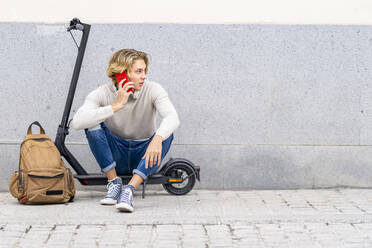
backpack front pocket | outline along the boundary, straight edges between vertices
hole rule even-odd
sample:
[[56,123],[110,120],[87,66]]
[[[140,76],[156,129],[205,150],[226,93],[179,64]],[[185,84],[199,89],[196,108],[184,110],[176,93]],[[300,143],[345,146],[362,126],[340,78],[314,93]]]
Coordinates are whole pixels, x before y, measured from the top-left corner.
[[64,192],[65,184],[65,175],[63,169],[39,169],[35,170],[31,170],[27,175],[28,178],[27,183],[27,193],[26,197],[27,199],[26,203],[31,204],[53,203],[64,202],[65,198],[66,192]]

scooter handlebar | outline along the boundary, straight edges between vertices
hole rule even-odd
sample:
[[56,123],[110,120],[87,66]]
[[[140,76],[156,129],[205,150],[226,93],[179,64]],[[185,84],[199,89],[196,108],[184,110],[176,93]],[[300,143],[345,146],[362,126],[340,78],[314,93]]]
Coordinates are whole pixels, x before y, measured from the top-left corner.
[[80,21],[78,18],[75,18],[70,21],[70,25],[67,29],[67,31],[70,31],[74,29],[78,30],[83,31],[84,27],[84,26]]

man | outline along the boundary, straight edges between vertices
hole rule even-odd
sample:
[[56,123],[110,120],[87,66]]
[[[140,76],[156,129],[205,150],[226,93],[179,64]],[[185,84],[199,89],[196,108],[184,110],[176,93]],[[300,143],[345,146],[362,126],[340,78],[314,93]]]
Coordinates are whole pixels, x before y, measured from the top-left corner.
[[[104,205],[116,205],[118,211],[133,212],[133,192],[147,177],[157,171],[161,161],[167,153],[173,140],[173,134],[180,122],[177,113],[166,92],[160,84],[146,80],[149,61],[146,53],[132,49],[123,49],[114,53],[110,59],[106,74],[113,81],[99,87],[90,93],[76,113],[71,125],[76,130],[84,129],[91,150],[102,170],[108,178],[107,195],[100,202]],[[130,82],[126,82],[122,88],[125,78],[120,82],[116,82],[115,75],[122,72],[126,70]],[[121,178],[116,174],[134,174],[129,183],[123,187]],[[162,120],[159,126],[156,130],[156,116],[158,112]],[[133,89],[134,93],[127,91]]]

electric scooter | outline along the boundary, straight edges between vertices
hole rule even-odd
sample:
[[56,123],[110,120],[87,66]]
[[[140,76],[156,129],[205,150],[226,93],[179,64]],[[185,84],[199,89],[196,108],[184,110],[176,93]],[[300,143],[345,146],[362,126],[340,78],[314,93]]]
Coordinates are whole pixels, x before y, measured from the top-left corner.
[[[75,64],[71,82],[63,114],[61,123],[58,127],[55,143],[60,153],[70,165],[76,173],[74,176],[82,185],[107,185],[107,177],[103,174],[93,174],[86,171],[65,145],[65,141],[66,137],[69,133],[70,122],[73,121],[69,117],[78,80],[86,46],[90,30],[90,25],[83,23],[75,17],[70,23],[67,30],[71,35],[78,49],[78,52]],[[175,195],[184,195],[191,191],[195,184],[196,180],[200,181],[200,166],[197,166],[187,159],[183,158],[170,158],[161,168],[157,173],[150,176],[142,183],[142,197],[145,198],[145,189],[147,184],[161,184],[168,193]],[[71,31],[73,30],[82,31],[83,35],[80,41],[80,45],[79,47]],[[117,175],[123,179],[123,183],[127,184],[133,175]]]

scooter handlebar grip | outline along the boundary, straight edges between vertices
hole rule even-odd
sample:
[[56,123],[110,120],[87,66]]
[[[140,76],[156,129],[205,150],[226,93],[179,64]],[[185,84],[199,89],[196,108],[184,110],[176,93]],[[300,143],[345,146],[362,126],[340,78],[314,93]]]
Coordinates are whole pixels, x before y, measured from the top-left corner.
[[70,31],[74,29],[78,30],[83,31],[84,27],[82,24],[78,24],[70,26],[67,28],[67,31]]
[[83,31],[84,27],[82,24],[76,24],[76,29],[82,31]]

